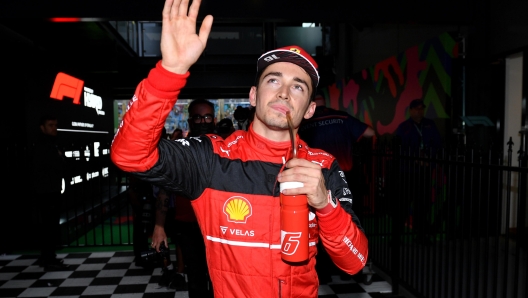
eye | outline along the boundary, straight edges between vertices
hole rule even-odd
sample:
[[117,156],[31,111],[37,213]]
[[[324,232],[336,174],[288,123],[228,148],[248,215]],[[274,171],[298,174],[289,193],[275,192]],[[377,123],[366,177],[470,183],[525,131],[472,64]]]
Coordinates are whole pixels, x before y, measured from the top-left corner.
[[304,87],[301,85],[295,85],[294,88],[300,91],[304,91]]

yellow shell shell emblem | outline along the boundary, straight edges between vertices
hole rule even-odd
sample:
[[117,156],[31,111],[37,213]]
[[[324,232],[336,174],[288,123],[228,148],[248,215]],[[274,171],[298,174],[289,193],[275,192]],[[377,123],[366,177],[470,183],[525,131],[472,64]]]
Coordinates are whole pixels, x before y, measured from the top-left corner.
[[251,216],[252,212],[252,207],[248,200],[242,197],[230,197],[224,205],[224,212],[227,216],[227,220],[230,222],[242,223],[246,223],[247,218]]

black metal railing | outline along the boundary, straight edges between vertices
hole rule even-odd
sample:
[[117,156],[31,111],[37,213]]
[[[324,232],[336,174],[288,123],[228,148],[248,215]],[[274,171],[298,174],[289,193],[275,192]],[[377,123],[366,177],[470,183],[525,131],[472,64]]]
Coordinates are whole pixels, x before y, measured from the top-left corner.
[[355,184],[368,184],[370,191],[355,199],[363,200],[363,222],[369,241],[369,260],[390,275],[394,293],[398,293],[400,284],[418,297],[526,297],[528,280],[526,201],[527,197],[527,162],[526,145],[522,145],[518,154],[513,154],[511,141],[507,155],[504,159],[501,153],[485,150],[461,148],[418,151],[402,147],[396,144],[378,144],[356,156],[364,178]]
[[83,153],[87,145],[72,145],[65,148],[65,152],[79,152],[81,156],[71,156],[66,159],[66,186],[62,198],[61,226],[62,230],[62,245],[71,247],[111,245],[130,245],[130,239],[127,235],[122,235],[122,230],[126,232],[127,228],[121,230],[123,223],[128,226],[128,221],[121,218],[126,217],[127,205],[125,191],[127,187],[126,177],[111,162],[109,156],[109,150],[98,157],[92,155],[87,159]]

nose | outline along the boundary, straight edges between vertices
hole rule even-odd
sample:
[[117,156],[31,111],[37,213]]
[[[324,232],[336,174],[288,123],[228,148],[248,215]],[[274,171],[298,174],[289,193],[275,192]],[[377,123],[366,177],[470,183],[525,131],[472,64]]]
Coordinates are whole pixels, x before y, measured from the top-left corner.
[[278,97],[285,100],[289,99],[289,90],[288,86],[282,85],[278,91]]

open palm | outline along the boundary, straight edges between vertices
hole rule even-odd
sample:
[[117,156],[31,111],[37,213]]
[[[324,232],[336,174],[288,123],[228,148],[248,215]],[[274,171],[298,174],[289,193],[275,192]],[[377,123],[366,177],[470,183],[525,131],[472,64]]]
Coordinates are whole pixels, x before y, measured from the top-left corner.
[[164,68],[172,72],[183,74],[196,62],[206,47],[207,40],[212,27],[213,19],[211,15],[206,16],[203,21],[198,34],[196,32],[196,21],[201,0],[194,0],[189,8],[189,0],[166,0],[162,15],[163,17],[161,42],[162,64]]

